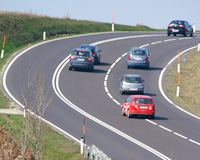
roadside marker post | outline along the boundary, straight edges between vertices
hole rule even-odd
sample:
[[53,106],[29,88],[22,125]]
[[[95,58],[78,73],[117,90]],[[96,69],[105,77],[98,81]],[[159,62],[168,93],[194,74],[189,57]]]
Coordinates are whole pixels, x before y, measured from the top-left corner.
[[83,150],[84,147],[83,138],[82,136],[80,140],[81,141],[80,146],[81,144],[80,150],[81,148],[81,154],[85,153],[84,152],[84,148]]
[[176,97],[179,97],[180,88],[180,84],[181,72],[179,72],[179,76],[177,88]]
[[114,32],[114,13],[112,13],[112,32]]
[[89,118],[86,118],[85,116],[84,120],[83,131],[83,139],[84,147],[83,148],[84,152],[83,150],[84,154],[84,158],[86,156],[85,153],[86,148],[85,150],[86,147],[85,142],[85,120]]
[[198,53],[200,50],[200,43],[198,43]]
[[196,32],[196,28],[194,23],[193,25],[193,30],[194,34]]
[[46,32],[44,30],[43,35],[43,40],[46,40]]
[[4,36],[3,49],[2,47],[1,58],[5,57],[4,56],[4,49],[6,38],[6,36]]
[[180,73],[180,51],[178,51],[178,61],[177,68],[177,72]]

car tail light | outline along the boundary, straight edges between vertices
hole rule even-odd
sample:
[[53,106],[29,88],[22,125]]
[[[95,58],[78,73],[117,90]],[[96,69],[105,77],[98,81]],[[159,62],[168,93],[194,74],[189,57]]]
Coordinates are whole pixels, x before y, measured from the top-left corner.
[[148,60],[148,56],[146,56],[145,62],[149,61]]
[[172,26],[173,25],[168,25],[168,28],[171,28]]
[[91,58],[87,58],[85,59],[91,62],[93,60]]
[[73,60],[77,58],[72,56],[70,59],[71,60]]
[[186,26],[182,25],[179,25],[180,28],[184,28]]
[[148,110],[154,110],[154,107],[150,105],[148,108]]
[[94,54],[96,57],[97,54],[94,50]]
[[131,60],[131,57],[129,53],[129,60]]

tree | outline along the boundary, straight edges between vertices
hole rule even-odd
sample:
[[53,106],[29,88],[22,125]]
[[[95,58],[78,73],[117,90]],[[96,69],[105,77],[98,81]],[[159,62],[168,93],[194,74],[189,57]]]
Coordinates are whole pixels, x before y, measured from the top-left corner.
[[46,79],[47,79],[47,75],[41,72],[41,70],[39,66],[37,66],[37,70],[35,74],[34,73],[32,77],[31,70],[31,66],[29,61],[28,74],[27,79],[23,78],[24,84],[24,88],[22,89],[22,93],[24,101],[25,117],[25,129],[23,134],[22,135],[22,154],[27,152],[28,151],[32,152],[32,157],[29,158],[34,159],[39,159],[39,155],[43,147],[44,137],[44,131],[42,127],[42,122],[41,118],[43,117],[45,110],[49,104],[52,100],[53,96],[53,94],[50,95],[50,87],[48,87]]

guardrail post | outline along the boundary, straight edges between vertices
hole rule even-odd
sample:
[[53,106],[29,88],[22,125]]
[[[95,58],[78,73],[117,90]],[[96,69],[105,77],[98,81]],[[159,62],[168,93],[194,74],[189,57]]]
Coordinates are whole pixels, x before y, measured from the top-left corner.
[[194,23],[193,25],[193,30],[194,34],[196,32],[196,28]]

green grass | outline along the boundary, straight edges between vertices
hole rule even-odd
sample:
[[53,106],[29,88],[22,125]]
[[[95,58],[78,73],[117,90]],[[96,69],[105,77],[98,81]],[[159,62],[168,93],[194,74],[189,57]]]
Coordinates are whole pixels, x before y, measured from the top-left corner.
[[[200,77],[200,64],[198,59],[200,58],[200,54],[196,49],[194,50],[189,52],[188,54],[181,56],[181,71],[180,90],[180,96],[176,98],[176,90],[178,81],[177,64],[178,63],[175,63],[167,74],[166,80],[167,79],[166,83],[165,90],[168,96],[175,102],[187,110],[199,116],[200,116],[200,85],[199,81]],[[183,62],[184,57],[185,59],[186,57],[187,61],[188,62]]]

